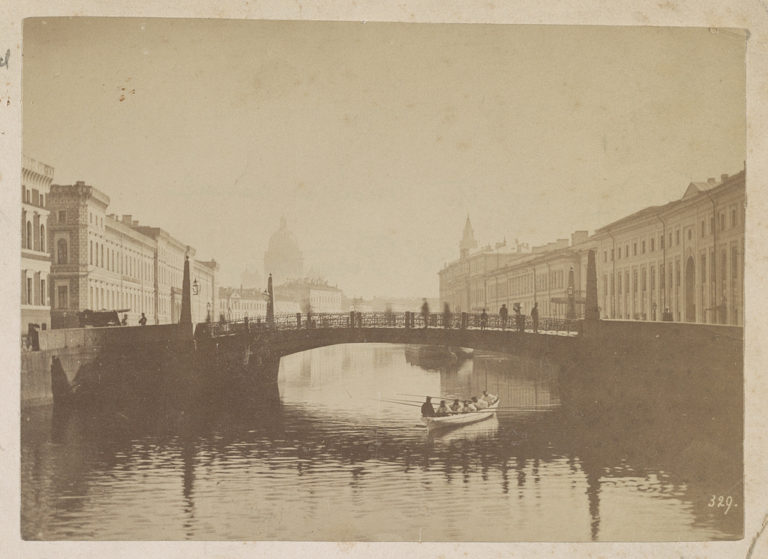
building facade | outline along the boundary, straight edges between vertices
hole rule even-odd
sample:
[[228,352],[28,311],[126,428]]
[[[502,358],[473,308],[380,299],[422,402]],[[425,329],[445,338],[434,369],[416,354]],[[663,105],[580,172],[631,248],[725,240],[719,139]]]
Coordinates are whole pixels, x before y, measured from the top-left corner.
[[602,317],[641,320],[662,320],[665,310],[673,321],[743,325],[744,293],[743,287],[745,222],[745,172],[741,171],[733,176],[722,175],[719,181],[711,177],[707,182],[693,182],[688,185],[681,198],[664,205],[646,208],[597,230],[591,239],[597,253],[598,297]]
[[49,217],[48,198],[54,173],[54,168],[24,155],[22,163],[21,189],[21,326],[22,334],[26,333],[30,323],[39,325],[43,330],[51,327],[50,280],[51,267],[50,246],[48,240],[48,223]]
[[301,313],[336,313],[345,311],[342,303],[343,295],[341,290],[335,286],[331,286],[323,280],[300,279],[283,283],[275,288],[275,299],[282,301],[291,301],[297,304]]
[[[474,252],[466,251],[462,240],[460,258],[439,271],[441,303],[447,302],[456,310],[497,312],[501,304],[519,303],[527,314],[534,303],[538,303],[541,316],[564,317],[568,314],[568,299],[572,296],[577,317],[583,315],[587,259],[590,249],[596,252],[598,300],[601,319],[656,320],[743,325],[744,301],[745,171],[689,184],[680,198],[664,205],[645,208],[599,229],[591,237],[584,231],[575,232],[570,240],[562,239],[513,258],[485,248]],[[573,269],[573,286],[568,284]]]
[[[159,228],[142,226],[130,215],[117,216],[106,212],[110,202],[109,196],[94,187],[80,181],[73,185],[53,185],[48,200],[53,217],[49,228],[49,241],[53,251],[51,274],[53,308],[51,313],[53,327],[74,327],[78,325],[77,313],[84,310],[115,310],[128,315],[128,325],[137,325],[143,312],[149,324],[161,324],[179,322],[184,261],[188,254],[192,260],[190,269],[199,272],[198,285],[204,287],[207,297],[216,295],[215,278],[216,267],[194,263],[194,250]],[[202,308],[193,300],[193,321],[203,321],[206,315],[205,302]]]

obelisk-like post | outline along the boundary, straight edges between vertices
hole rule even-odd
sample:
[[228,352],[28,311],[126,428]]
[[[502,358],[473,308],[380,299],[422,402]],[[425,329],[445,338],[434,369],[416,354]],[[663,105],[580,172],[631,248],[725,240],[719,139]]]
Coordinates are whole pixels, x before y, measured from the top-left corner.
[[569,271],[568,283],[567,292],[567,309],[566,318],[570,320],[576,319],[575,298],[574,271],[572,266]]
[[181,309],[179,323],[180,328],[184,330],[191,335],[192,331],[191,302],[190,268],[188,255],[186,255],[184,262]]
[[274,326],[274,300],[273,285],[272,274],[270,273],[268,278],[267,297],[267,303],[266,322],[268,326]]
[[594,321],[599,320],[600,316],[598,305],[597,284],[596,262],[595,257],[595,250],[590,249],[588,253],[587,273],[586,284],[585,319],[589,321]]

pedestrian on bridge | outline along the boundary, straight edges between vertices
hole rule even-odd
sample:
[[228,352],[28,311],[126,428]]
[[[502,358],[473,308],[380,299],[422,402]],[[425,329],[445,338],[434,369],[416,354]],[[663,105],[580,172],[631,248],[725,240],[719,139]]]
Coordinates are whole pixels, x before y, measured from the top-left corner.
[[451,328],[452,314],[450,310],[449,304],[447,301],[444,305],[443,318],[443,325],[445,329]]
[[480,318],[480,323],[481,331],[485,331],[488,321],[488,315],[485,308],[483,308],[482,311]]
[[499,310],[499,315],[501,320],[502,330],[505,330],[506,328],[508,317],[508,310],[506,304],[502,304],[501,308]]
[[424,298],[423,303],[421,307],[421,314],[423,318],[424,322],[423,330],[428,328],[430,312],[428,303],[426,298]]
[[533,329],[534,333],[538,333],[538,325],[539,319],[538,304],[536,301],[531,311],[531,317],[533,325]]
[[139,321],[139,325],[141,326],[145,326],[147,322],[147,317],[146,319],[145,313],[142,312]]

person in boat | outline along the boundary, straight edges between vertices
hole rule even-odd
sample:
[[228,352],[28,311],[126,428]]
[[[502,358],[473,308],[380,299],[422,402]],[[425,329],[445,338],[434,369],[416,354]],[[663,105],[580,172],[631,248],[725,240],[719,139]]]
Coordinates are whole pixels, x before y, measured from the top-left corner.
[[476,412],[477,408],[471,400],[466,400],[464,403],[464,413],[472,412]]
[[435,417],[435,411],[431,403],[431,397],[427,396],[425,401],[422,405],[421,409],[422,417]]
[[485,390],[484,389],[480,398],[484,400],[489,404],[487,405],[491,405],[495,403],[498,398],[496,395],[490,394]]
[[460,400],[456,399],[455,399],[453,403],[450,407],[451,412],[454,414],[461,413],[463,409],[463,406]]
[[472,397],[472,401],[475,406],[477,410],[482,410],[487,408],[488,407],[488,403],[484,400],[483,399],[479,399],[476,397]]
[[439,417],[451,415],[451,410],[449,409],[445,400],[441,400],[438,408],[435,415]]

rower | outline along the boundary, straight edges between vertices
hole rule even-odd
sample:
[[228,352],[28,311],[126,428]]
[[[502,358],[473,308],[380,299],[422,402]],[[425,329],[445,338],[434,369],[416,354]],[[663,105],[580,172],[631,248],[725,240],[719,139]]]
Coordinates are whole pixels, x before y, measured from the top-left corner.
[[464,413],[471,412],[476,412],[477,408],[472,401],[468,400],[465,400],[464,404]]
[[421,409],[422,417],[434,417],[435,413],[434,409],[431,403],[431,397],[426,395],[426,401],[422,404]]
[[445,400],[441,400],[439,407],[436,413],[436,416],[446,416],[451,414],[451,410],[448,407]]
[[451,412],[455,414],[461,412],[463,407],[462,404],[459,399],[455,399],[453,403],[450,407]]
[[483,398],[479,399],[476,397],[472,397],[472,401],[475,406],[477,410],[482,410],[487,408],[488,406],[488,402],[486,402]]
[[496,402],[496,400],[499,398],[495,395],[489,394],[487,390],[483,390],[481,398],[483,399],[490,405],[491,405]]

